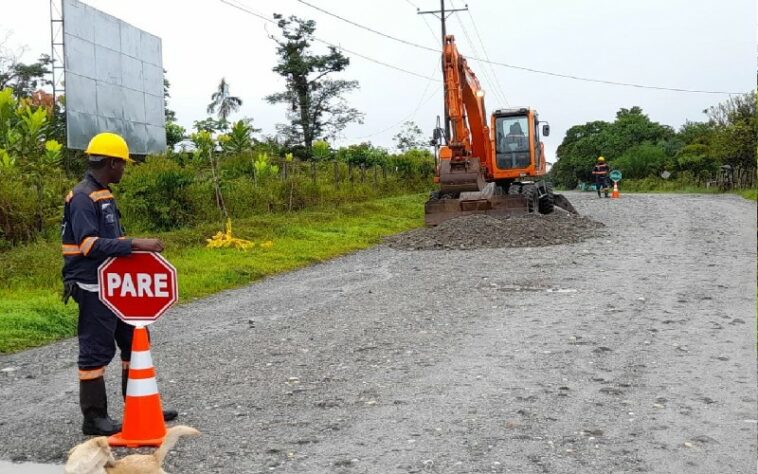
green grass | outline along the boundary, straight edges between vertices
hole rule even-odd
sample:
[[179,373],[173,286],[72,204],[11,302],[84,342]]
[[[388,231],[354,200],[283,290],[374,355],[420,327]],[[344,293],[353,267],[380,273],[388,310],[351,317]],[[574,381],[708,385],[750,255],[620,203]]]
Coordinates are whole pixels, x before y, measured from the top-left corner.
[[746,189],[742,190],[736,190],[735,193],[743,197],[744,198],[749,200],[756,201],[757,199],[758,190],[754,189]]
[[[289,213],[263,215],[234,221],[233,235],[259,243],[269,240],[273,241],[273,247],[266,249],[256,247],[247,251],[207,248],[205,240],[222,229],[222,225],[206,225],[157,235],[166,245],[165,257],[178,269],[179,279],[180,303],[246,284],[267,276],[302,267],[371,246],[381,241],[382,237],[423,225],[423,194],[388,198],[331,208],[315,209]],[[73,336],[76,331],[76,304],[63,305],[59,297],[61,286],[60,268],[62,264],[58,241],[42,241],[9,250],[0,254],[0,353],[7,353],[45,344],[63,338]]]

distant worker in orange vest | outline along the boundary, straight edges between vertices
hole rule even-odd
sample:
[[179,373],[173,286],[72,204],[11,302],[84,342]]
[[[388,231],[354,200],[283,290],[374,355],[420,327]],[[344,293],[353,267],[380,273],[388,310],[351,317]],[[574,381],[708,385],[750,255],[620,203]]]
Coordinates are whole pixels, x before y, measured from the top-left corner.
[[[120,182],[127,162],[132,162],[126,141],[116,133],[104,132],[92,138],[85,152],[88,156],[89,168],[84,178],[66,197],[62,224],[64,303],[72,296],[79,306],[78,326],[80,406],[84,419],[82,427],[83,434],[106,436],[121,432],[121,424],[110,418],[107,411],[107,399],[104,378],[105,367],[110,363],[119,347],[122,363],[122,393],[125,394],[134,328],[121,320],[99,300],[98,268],[107,258],[128,255],[133,251],[161,252],[164,244],[158,239],[127,239],[120,221],[120,215],[109,185]],[[163,415],[166,420],[177,418],[176,411],[166,410]]]
[[597,160],[596,164],[593,169],[592,173],[595,177],[597,193],[598,193],[598,197],[602,198],[601,192],[604,192],[606,199],[608,196],[609,182],[609,176],[610,169],[608,165],[605,161],[604,157],[600,156]]

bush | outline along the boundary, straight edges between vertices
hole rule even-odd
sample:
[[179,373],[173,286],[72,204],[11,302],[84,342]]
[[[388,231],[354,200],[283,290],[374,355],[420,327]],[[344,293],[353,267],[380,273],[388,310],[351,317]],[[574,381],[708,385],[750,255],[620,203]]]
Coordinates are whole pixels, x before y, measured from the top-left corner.
[[[28,185],[21,178],[17,172],[11,171],[2,171],[0,175],[0,245],[5,246],[9,243],[14,244],[24,241],[32,240],[38,232],[37,214],[38,210],[36,193],[30,192]],[[6,244],[2,245],[3,240]]]
[[720,163],[709,155],[709,151],[707,146],[700,144],[694,144],[683,147],[676,156],[676,167],[678,171],[686,171],[701,179],[705,179],[716,174]]
[[189,170],[181,167],[175,162],[163,156],[148,157],[144,163],[130,167],[118,188],[119,204],[127,224],[141,230],[151,230],[156,231],[174,229],[196,222],[196,215],[192,200],[189,195],[188,188],[194,181],[194,174]]
[[619,158],[613,161],[612,168],[622,170],[624,178],[631,179],[641,179],[650,176],[657,176],[671,161],[662,147],[651,144],[643,144],[632,148],[623,153]]

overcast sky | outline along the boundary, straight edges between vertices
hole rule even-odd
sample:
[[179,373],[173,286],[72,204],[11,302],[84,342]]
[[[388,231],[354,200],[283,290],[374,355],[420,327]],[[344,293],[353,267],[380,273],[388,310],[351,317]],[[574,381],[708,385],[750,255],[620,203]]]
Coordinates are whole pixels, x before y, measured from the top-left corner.
[[[448,21],[448,33],[455,35],[461,54],[516,66],[593,79],[674,88],[744,93],[756,87],[756,0],[621,0],[468,0],[469,12],[455,13]],[[171,84],[171,108],[177,112],[179,122],[189,129],[193,121],[204,117],[209,98],[222,76],[230,83],[232,93],[243,99],[243,108],[231,118],[253,117],[255,126],[273,134],[275,123],[284,121],[284,105],[269,105],[262,98],[285,87],[282,79],[271,71],[277,60],[274,43],[267,34],[278,32],[276,27],[217,0],[82,0],[88,4],[162,38],[164,66]],[[442,108],[439,54],[392,41],[319,12],[295,0],[230,0],[270,18],[274,11],[316,20],[316,36],[376,60],[435,80],[414,76],[345,52],[352,62],[341,77],[360,81],[360,90],[348,96],[352,105],[365,113],[365,124],[348,126],[338,145],[367,141],[390,148],[404,120],[414,120],[429,135]],[[532,105],[553,128],[545,143],[550,162],[568,127],[594,120],[612,121],[618,108],[638,105],[654,120],[677,128],[687,120],[704,120],[703,109],[727,99],[729,95],[678,92],[627,87],[564,78],[470,61],[486,92],[487,112],[509,105]],[[307,0],[325,10],[387,34],[429,47],[439,47],[439,21],[431,15],[417,15],[416,9],[437,10],[439,0],[387,0],[381,1]],[[23,59],[29,62],[50,51],[49,0],[2,0],[3,14],[0,18],[0,39],[10,30],[7,46],[27,49]],[[314,50],[322,53],[327,47],[317,43]],[[460,8],[464,0],[445,3]]]

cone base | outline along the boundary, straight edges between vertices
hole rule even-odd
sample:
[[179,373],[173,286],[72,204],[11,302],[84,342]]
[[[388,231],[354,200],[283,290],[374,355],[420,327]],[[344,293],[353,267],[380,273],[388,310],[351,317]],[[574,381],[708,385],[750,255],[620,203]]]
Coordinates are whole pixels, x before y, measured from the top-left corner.
[[129,448],[148,447],[159,447],[163,442],[165,436],[159,438],[153,439],[136,440],[132,439],[124,439],[121,432],[109,437],[108,440],[109,445],[113,447],[125,447]]

